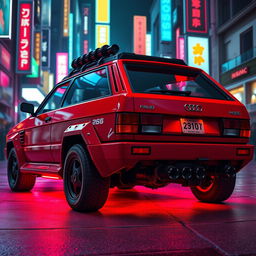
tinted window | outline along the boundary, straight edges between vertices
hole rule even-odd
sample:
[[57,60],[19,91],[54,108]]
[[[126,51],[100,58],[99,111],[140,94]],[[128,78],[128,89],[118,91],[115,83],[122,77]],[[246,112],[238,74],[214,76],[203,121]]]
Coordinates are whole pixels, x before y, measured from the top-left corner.
[[207,98],[227,100],[230,97],[223,92],[211,81],[201,73],[202,72],[187,69],[175,68],[171,68],[167,66],[134,64],[126,64],[126,68],[127,72],[133,92],[142,93],[150,93],[193,97]]
[[72,85],[70,89],[64,102],[63,106],[66,106],[75,104],[93,99],[110,95],[111,94],[108,82],[107,74],[106,69],[102,69],[96,71],[77,78]]
[[65,92],[68,86],[68,84],[65,84],[55,89],[55,90],[44,104],[44,106],[38,111],[38,115],[39,114],[47,112],[60,108],[62,99]]

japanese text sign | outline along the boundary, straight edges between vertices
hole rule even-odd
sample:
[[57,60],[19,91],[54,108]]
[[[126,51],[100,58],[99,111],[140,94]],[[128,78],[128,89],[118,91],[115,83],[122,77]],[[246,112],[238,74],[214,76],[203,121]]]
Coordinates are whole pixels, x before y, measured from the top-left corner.
[[145,55],[146,53],[146,16],[134,16],[134,53],[139,54]]
[[160,11],[161,23],[161,41],[172,41],[172,20],[171,16],[172,12],[171,5],[171,0],[160,0]]
[[47,70],[49,68],[50,64],[50,56],[49,58],[50,52],[50,29],[48,28],[43,28],[42,30],[41,51],[41,62],[42,68],[43,70]]
[[186,0],[186,28],[187,32],[198,33],[207,33],[208,31],[207,9],[207,1],[205,0]]
[[188,48],[187,46],[188,54],[188,65],[191,66],[202,69],[206,72],[209,73],[209,40],[208,38],[198,37],[193,37],[189,36],[188,39]]
[[32,43],[31,45],[32,39],[32,30],[33,26],[32,22],[33,12],[33,2],[30,0],[26,0],[28,1],[21,1],[19,2],[18,23],[18,33],[17,54],[17,61],[18,59],[17,68],[17,72],[20,73],[30,73],[31,71],[31,57]]

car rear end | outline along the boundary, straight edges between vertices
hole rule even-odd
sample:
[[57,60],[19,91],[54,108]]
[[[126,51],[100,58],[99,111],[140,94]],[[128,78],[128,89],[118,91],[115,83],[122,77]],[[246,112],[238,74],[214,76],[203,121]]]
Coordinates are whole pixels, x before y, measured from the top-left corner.
[[115,133],[112,137],[113,142],[108,141],[103,148],[105,158],[111,161],[109,171],[121,172],[121,183],[133,183],[154,188],[163,186],[171,182],[180,183],[185,186],[198,187],[207,185],[213,177],[235,177],[237,172],[252,159],[253,151],[252,145],[248,145],[250,134],[250,125],[249,116],[245,107],[227,91],[209,76],[201,70],[183,65],[152,61],[134,60],[119,60],[119,67],[121,78],[126,89],[126,93],[121,94],[120,99],[121,104],[116,114]]

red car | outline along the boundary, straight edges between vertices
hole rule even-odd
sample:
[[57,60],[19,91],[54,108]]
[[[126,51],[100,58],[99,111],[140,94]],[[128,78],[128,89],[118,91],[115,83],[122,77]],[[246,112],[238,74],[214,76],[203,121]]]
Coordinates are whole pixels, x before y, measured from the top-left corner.
[[67,201],[75,211],[95,211],[103,206],[108,196],[109,188],[116,187],[126,189],[141,185],[152,188],[159,188],[171,183],[178,183],[184,186],[189,186],[196,198],[204,202],[220,202],[229,198],[235,188],[236,173],[253,158],[253,146],[247,144],[250,134],[249,116],[245,107],[224,88],[202,70],[188,66],[181,60],[146,56],[127,53],[118,53],[118,47],[114,45],[110,47],[105,46],[76,59],[72,63],[73,71],[52,90],[35,112],[33,104],[21,103],[21,110],[32,115],[11,129],[7,136],[6,153],[8,160],[8,178],[11,191],[28,191],[32,189],[37,177],[64,179],[64,188]]

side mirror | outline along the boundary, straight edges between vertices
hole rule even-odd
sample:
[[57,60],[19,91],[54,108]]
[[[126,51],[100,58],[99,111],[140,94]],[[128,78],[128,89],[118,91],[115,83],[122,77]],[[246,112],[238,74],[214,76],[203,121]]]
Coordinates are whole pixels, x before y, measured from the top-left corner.
[[21,102],[20,109],[21,111],[27,113],[32,114],[30,115],[34,116],[34,105],[32,104],[23,102],[22,104]]

